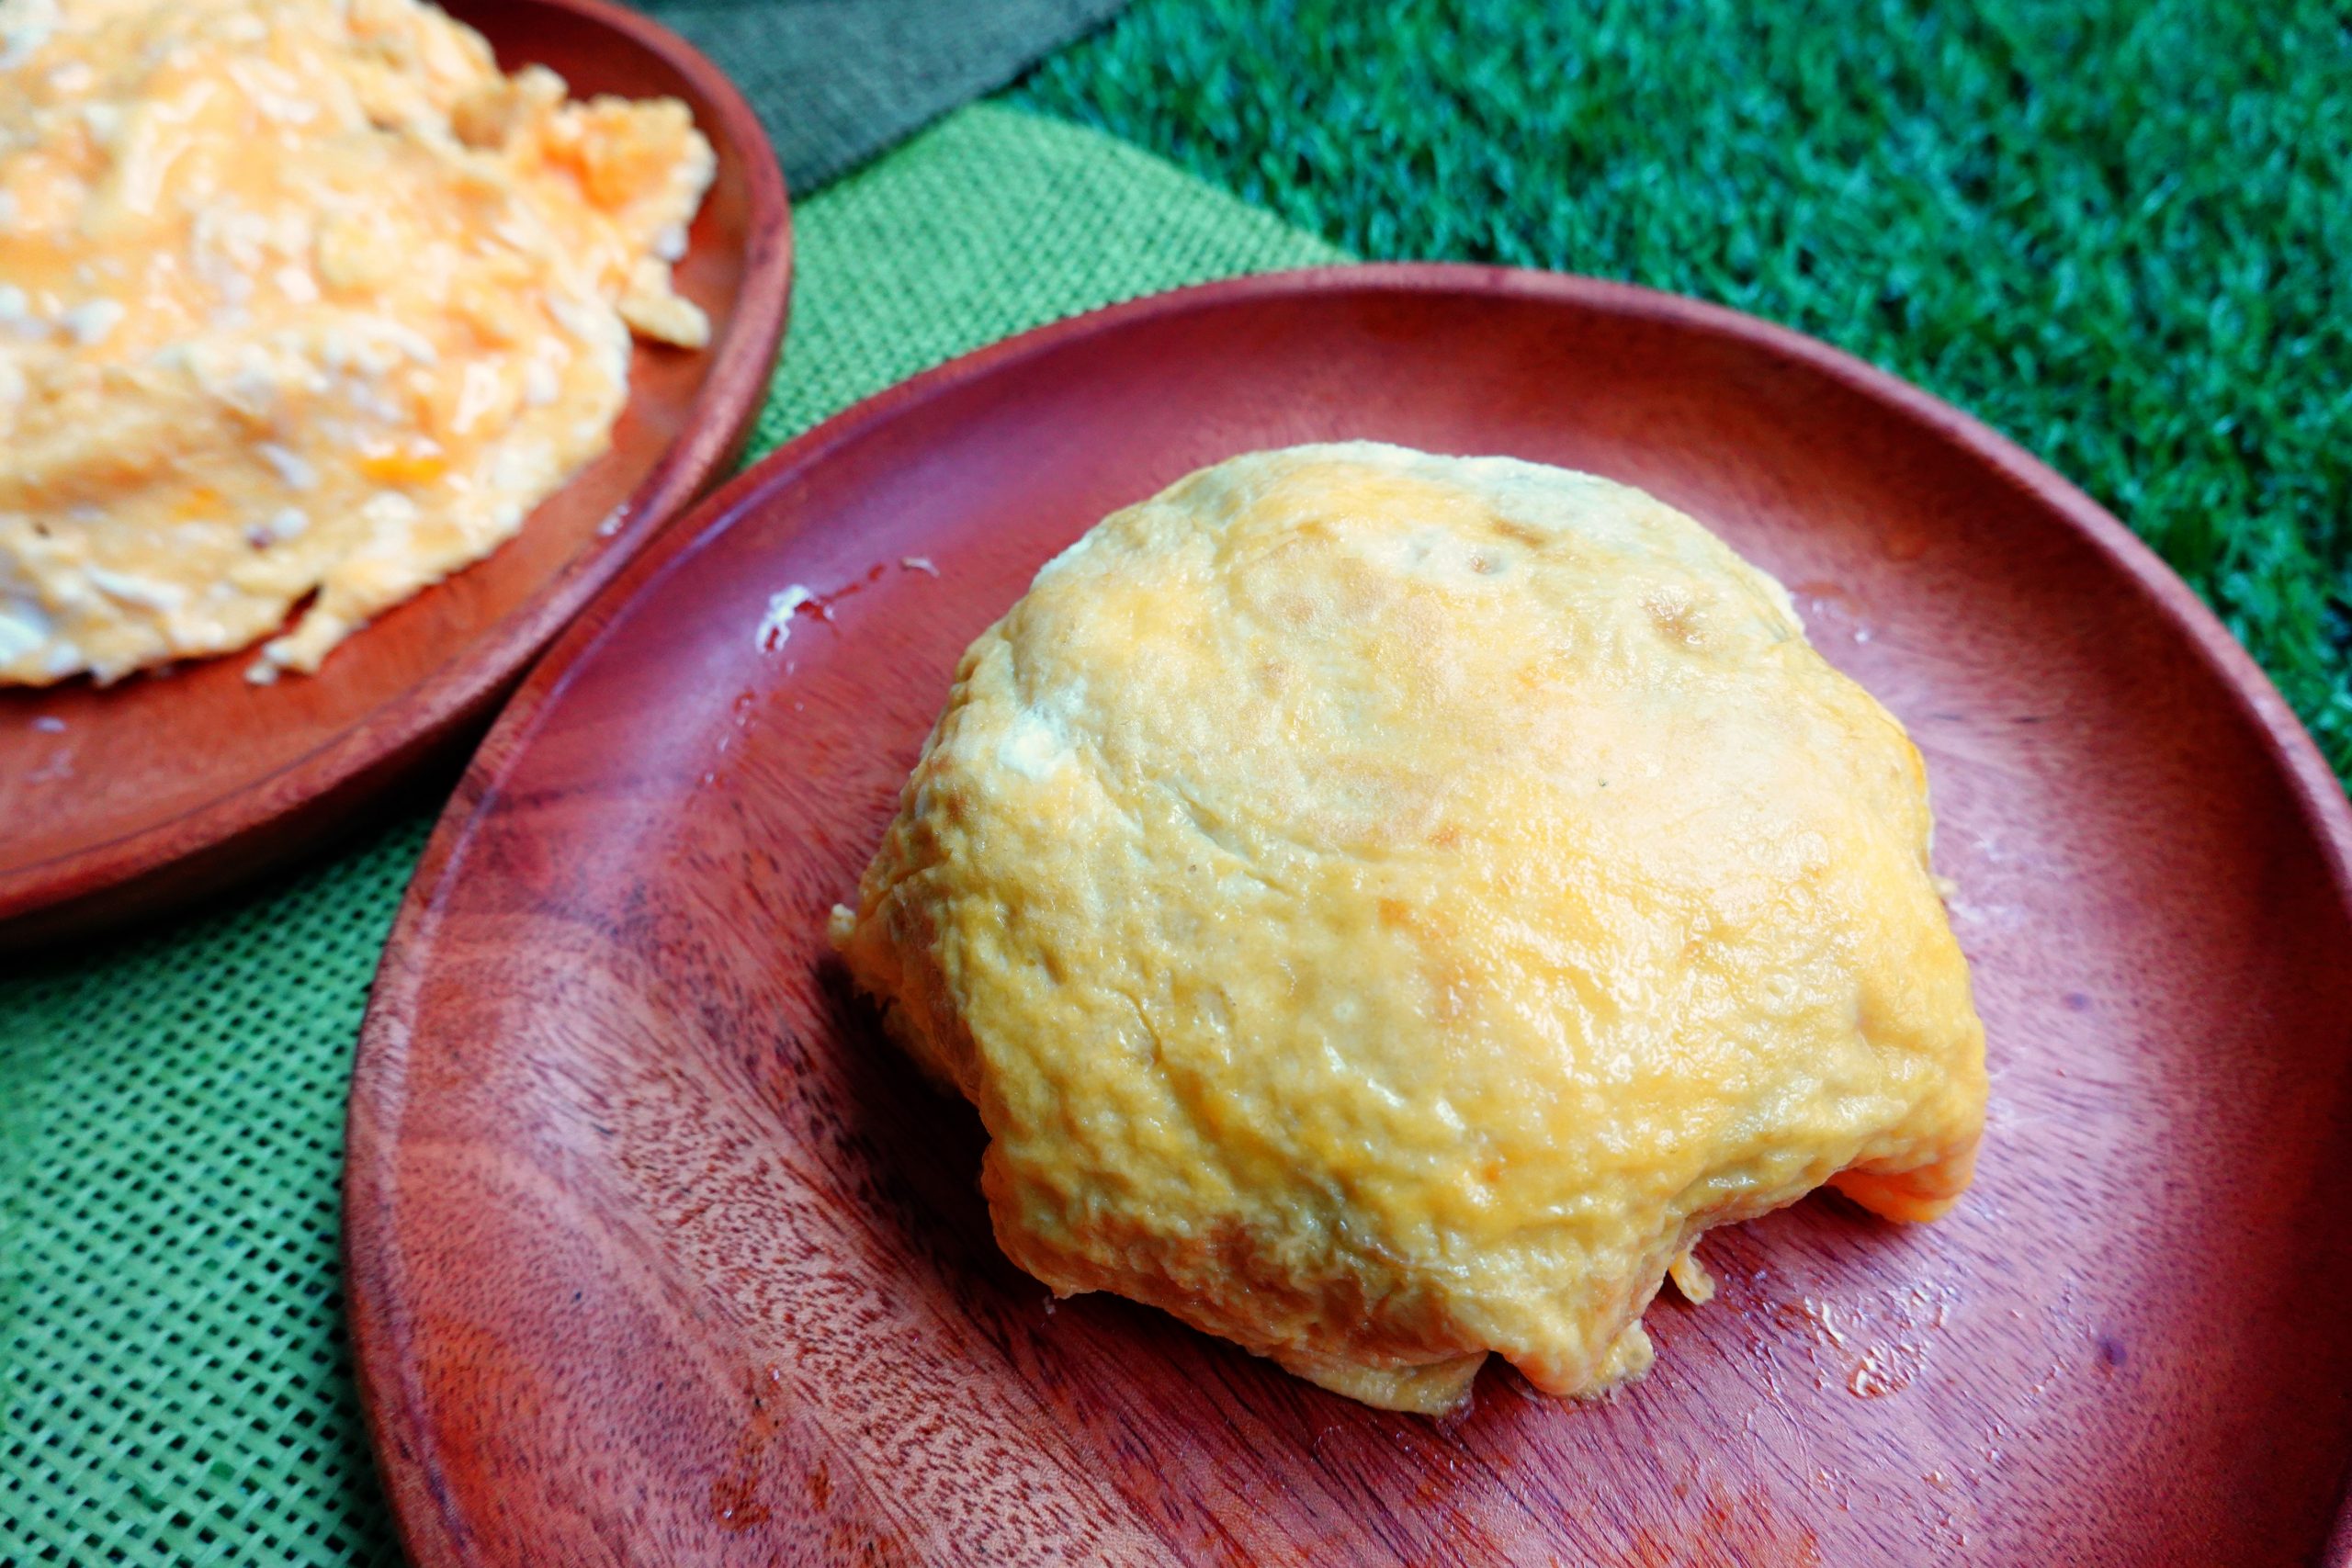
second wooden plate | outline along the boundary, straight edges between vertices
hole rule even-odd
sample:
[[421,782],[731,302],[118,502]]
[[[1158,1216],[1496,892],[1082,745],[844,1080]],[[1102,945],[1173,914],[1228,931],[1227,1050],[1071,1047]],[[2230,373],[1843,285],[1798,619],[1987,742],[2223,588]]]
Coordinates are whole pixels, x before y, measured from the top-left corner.
[[534,656],[633,555],[724,470],[742,444],[766,389],[787,310],[792,247],[784,183],[754,113],[713,65],[666,28],[604,0],[452,0],[447,9],[487,36],[507,71],[533,62],[556,69],[576,95],[674,96],[686,103],[717,153],[717,174],[676,272],[679,288],[710,314],[713,342],[698,354],[639,344],[631,364],[629,397],[608,451],[535,510],[517,536],[492,555],[380,616],[331,655],[320,673],[255,688],[242,678],[250,656],[233,654],[99,689],[83,680],[43,691],[0,687],[0,950],[45,942],[175,907],[314,848],[396,785],[470,738]]

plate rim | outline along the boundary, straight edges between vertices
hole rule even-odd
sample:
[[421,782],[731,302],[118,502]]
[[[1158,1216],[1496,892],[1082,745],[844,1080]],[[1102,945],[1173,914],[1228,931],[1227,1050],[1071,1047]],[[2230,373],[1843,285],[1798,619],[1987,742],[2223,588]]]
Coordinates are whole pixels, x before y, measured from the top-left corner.
[[[621,36],[695,85],[707,105],[714,139],[736,149],[745,174],[749,239],[734,316],[715,344],[703,386],[686,408],[684,429],[610,514],[620,525],[548,577],[481,637],[383,704],[295,759],[199,805],[94,844],[0,870],[0,948],[30,947],[136,919],[300,857],[265,852],[242,870],[197,876],[164,894],[154,909],[133,898],[144,884],[233,849],[279,820],[352,794],[374,795],[490,712],[503,690],[512,688],[658,536],[684,519],[749,439],[788,324],[796,248],[786,178],[757,114],[726,73],[679,34],[613,0],[504,0],[556,13]],[[467,0],[447,0],[455,20],[466,22]],[[111,897],[133,907],[99,907]],[[313,828],[303,847],[325,836]]]
[[[345,1305],[363,1416],[403,1550],[424,1568],[481,1563],[452,1506],[413,1361],[401,1355],[413,1328],[408,1305],[393,1298],[399,1113],[404,1101],[413,1013],[459,853],[577,672],[616,630],[634,603],[807,469],[868,431],[1016,364],[1138,322],[1246,302],[1351,290],[1529,299],[1679,325],[1791,360],[1925,423],[2041,501],[2060,522],[2105,555],[2179,632],[2260,733],[2324,860],[2323,869],[2339,902],[2352,914],[2352,802],[2286,700],[2218,617],[2152,548],[2078,487],[1990,426],[1899,378],[1809,335],[1722,305],[1614,280],[1474,263],[1346,263],[1247,275],[1154,293],[1046,323],[948,360],[856,402],[794,438],[722,486],[608,583],[541,658],[500,714],[435,826],[391,927],[361,1027],[346,1116],[342,1214]],[[2352,1568],[2352,1493],[2341,1502],[2320,1562]]]

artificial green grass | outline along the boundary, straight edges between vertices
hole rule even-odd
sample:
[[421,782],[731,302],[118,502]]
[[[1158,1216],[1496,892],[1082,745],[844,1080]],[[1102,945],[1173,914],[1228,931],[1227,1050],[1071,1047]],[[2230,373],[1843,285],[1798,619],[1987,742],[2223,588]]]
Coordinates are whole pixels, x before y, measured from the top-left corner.
[[1654,0],[1589,6],[1513,0],[1411,6],[1332,0],[1141,0],[1108,29],[1035,69],[1013,98],[1136,141],[1367,257],[1470,258],[1619,277],[1719,300],[1828,339],[1966,408],[2036,452],[2122,516],[2213,604],[2300,711],[2341,776],[2352,771],[2352,13],[2323,0],[2232,5],[2225,0],[1895,0],[1860,6]]

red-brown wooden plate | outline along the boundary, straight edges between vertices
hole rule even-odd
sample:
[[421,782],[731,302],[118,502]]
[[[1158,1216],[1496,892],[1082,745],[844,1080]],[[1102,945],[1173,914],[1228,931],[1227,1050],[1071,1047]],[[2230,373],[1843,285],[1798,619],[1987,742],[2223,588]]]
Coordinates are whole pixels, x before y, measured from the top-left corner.
[[452,0],[448,11],[487,35],[505,69],[543,62],[563,74],[576,95],[675,96],[686,103],[718,155],[717,175],[675,272],[681,290],[710,313],[714,341],[695,354],[640,344],[634,354],[629,398],[608,451],[532,513],[520,535],[485,560],[384,615],[333,653],[319,674],[255,688],[242,678],[248,658],[235,654],[101,689],[82,681],[43,691],[0,687],[0,948],[24,947],[172,908],[307,852],[472,738],[531,660],[623,565],[721,473],[740,449],[763,394],[786,318],[792,254],[783,179],[754,113],[713,65],[670,31],[605,0]]
[[[2323,1551],[2352,1446],[2344,1178],[2352,1146],[2352,822],[2335,780],[2258,671],[2191,595],[2109,516],[2016,448],[1934,400],[1817,344],[1718,309],[1613,285],[1494,270],[1395,266],[1217,284],[1061,323],[935,371],[842,415],[743,477],[605,594],[500,720],[431,844],[383,965],[353,1090],[346,1213],[353,1322],[371,1429],[409,1548],[422,1564],[929,1562],[2286,1563]],[[1050,555],[1108,510],[1237,450],[1345,435],[1550,460],[1628,479],[1690,510],[1793,587],[1820,646],[1905,718],[1925,750],[1991,1044],[1993,1119],[1977,1188],[1947,1222],[1904,1229],[1822,1197],[1705,1244],[1723,1297],[1653,1309],[1657,1371],[1610,1404],[1561,1405],[1490,1370],[1467,1417],[1440,1422],[1365,1410],[1116,1298],[1049,1299],[997,1254],[976,1189],[979,1128],[889,1050],[827,955],[822,919],[870,853],[962,649]],[[772,595],[798,583],[822,598],[774,649],[756,634]]]

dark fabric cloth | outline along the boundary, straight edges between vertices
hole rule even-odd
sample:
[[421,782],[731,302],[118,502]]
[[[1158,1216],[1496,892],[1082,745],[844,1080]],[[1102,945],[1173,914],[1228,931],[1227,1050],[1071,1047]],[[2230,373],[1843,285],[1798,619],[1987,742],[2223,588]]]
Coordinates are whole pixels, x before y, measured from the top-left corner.
[[1111,17],[1125,0],[637,0],[640,7],[691,40],[730,75],[761,115],[795,193],[807,192],[900,140],[952,107],[1003,85],[1036,58]]

